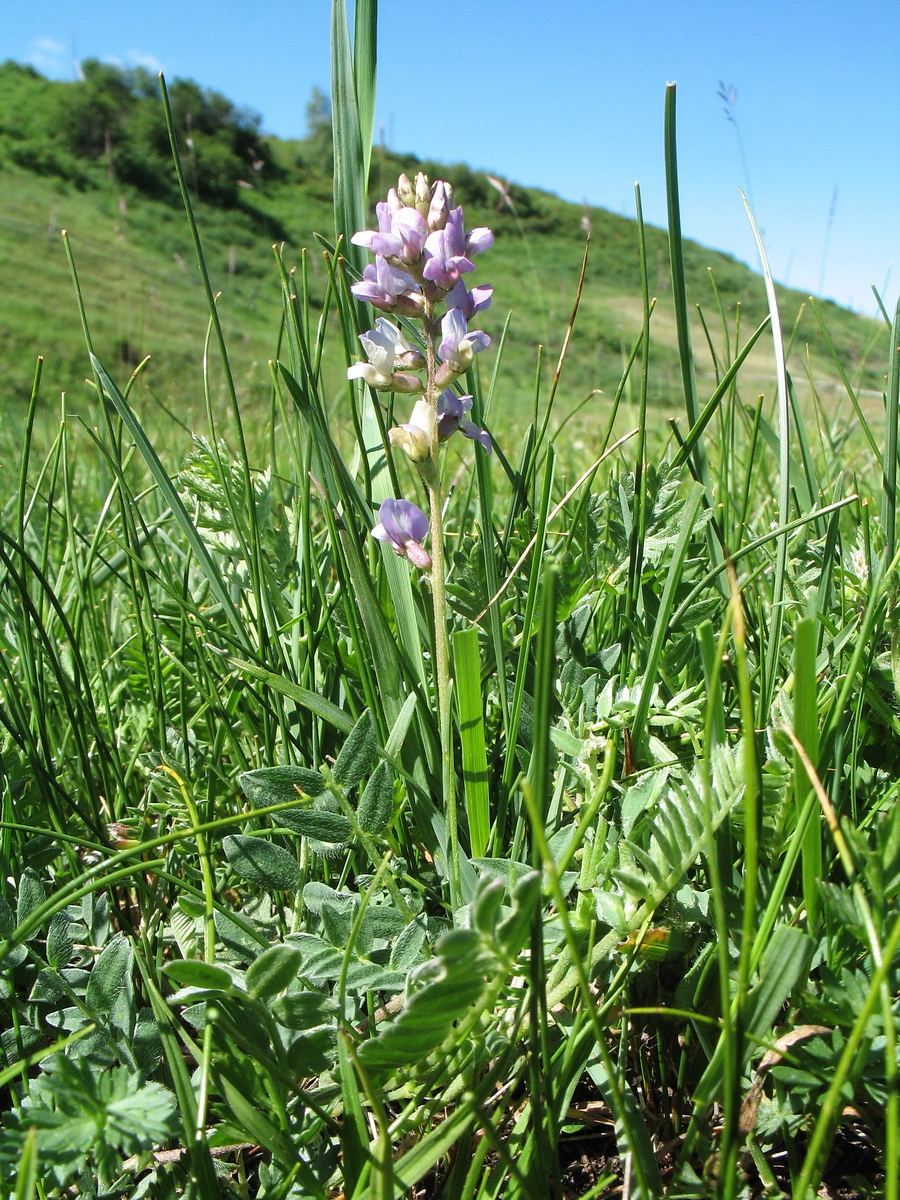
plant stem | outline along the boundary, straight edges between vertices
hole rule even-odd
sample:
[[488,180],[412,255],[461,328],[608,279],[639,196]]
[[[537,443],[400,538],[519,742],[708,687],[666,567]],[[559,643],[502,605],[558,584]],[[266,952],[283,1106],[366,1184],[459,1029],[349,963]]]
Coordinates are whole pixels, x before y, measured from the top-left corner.
[[[449,841],[448,875],[451,907],[454,916],[460,907],[460,875],[458,829],[451,713],[451,685],[445,583],[445,564],[442,517],[442,499],[440,477],[439,442],[436,434],[432,446],[432,462],[425,478],[430,504],[430,541],[435,653],[434,657],[441,753],[441,789]],[[426,299],[424,318],[424,337],[426,352],[427,378],[425,398],[433,408],[437,408],[437,388],[435,380],[437,365],[436,344],[438,327],[434,320],[432,303]]]
[[451,687],[445,592],[445,575],[440,488],[439,483],[429,487],[431,533],[432,587],[434,622],[435,665],[441,754],[442,797],[449,838],[449,854],[448,873],[450,888],[451,906],[455,915],[460,903],[460,882],[459,851],[451,718]]

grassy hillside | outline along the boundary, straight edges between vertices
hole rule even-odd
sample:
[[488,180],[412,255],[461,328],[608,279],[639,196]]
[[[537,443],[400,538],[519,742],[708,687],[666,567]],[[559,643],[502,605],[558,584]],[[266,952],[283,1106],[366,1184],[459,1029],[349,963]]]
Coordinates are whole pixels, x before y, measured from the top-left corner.
[[[692,245],[675,269],[708,316],[694,315],[694,357],[675,338],[664,236],[647,230],[648,286],[660,300],[616,423],[602,425],[644,312],[635,225],[596,210],[585,294],[554,412],[547,397],[583,254],[582,211],[543,192],[516,189],[502,212],[489,180],[462,167],[425,166],[454,180],[469,226],[490,223],[498,236],[477,277],[496,284],[486,378],[509,310],[513,318],[489,418],[493,454],[461,437],[440,439],[430,401],[466,365],[439,341],[431,305],[414,325],[427,351],[414,425],[389,437],[369,389],[345,381],[357,314],[349,302],[320,323],[315,297],[326,293],[320,250],[313,249],[279,349],[278,281],[269,243],[286,240],[289,263],[332,222],[327,145],[321,135],[241,157],[254,121],[192,85],[172,92],[200,108],[180,129],[240,395],[249,454],[235,437],[186,439],[204,420],[203,340],[208,315],[166,163],[141,175],[137,149],[158,147],[158,106],[142,77],[67,92],[19,69],[0,70],[3,318],[0,544],[0,1134],[0,1177],[15,1200],[115,1197],[206,1200],[439,1200],[698,1200],[900,1197],[900,666],[897,388],[879,412],[885,334],[878,325],[825,306],[837,361],[879,420],[858,413],[861,453],[849,446],[822,334],[798,294],[782,293],[793,377],[813,380],[796,406],[782,376],[775,413],[751,403],[776,391],[763,342],[734,388],[713,381],[764,313],[762,283],[735,262]],[[30,441],[23,418],[36,353],[46,354],[39,437],[53,434],[60,390],[72,415],[100,427],[94,440],[70,417],[50,447]],[[111,420],[96,411],[60,227],[70,233]],[[347,104],[373,79],[375,1],[355,0],[360,32]],[[662,443],[693,370],[706,410],[683,450]],[[384,155],[372,195],[413,164]],[[154,356],[126,401],[118,386],[148,351]],[[208,392],[219,425],[221,365],[213,353]],[[266,363],[281,356],[278,401],[270,408]],[[547,352],[535,390],[535,345]]]
[[[159,186],[133,173],[130,125],[119,135],[130,148],[116,159],[108,141],[93,153],[70,154],[56,134],[60,95],[79,84],[50,84],[30,71],[0,67],[0,97],[6,125],[0,124],[0,174],[5,202],[0,220],[0,265],[5,301],[0,336],[0,392],[3,414],[15,425],[30,392],[37,354],[45,358],[41,393],[46,407],[54,410],[63,391],[75,405],[87,397],[86,354],[61,230],[68,230],[98,355],[123,380],[146,355],[152,355],[134,395],[191,425],[203,409],[202,349],[208,317],[184,215],[168,185],[168,168],[158,159]],[[228,192],[223,183],[217,204],[196,201],[201,230],[243,404],[252,410],[269,402],[269,361],[277,352],[281,300],[271,244],[284,241],[292,264],[306,245],[315,297],[325,273],[314,232],[333,237],[327,147],[320,132],[306,141],[266,140],[255,185]],[[497,404],[506,420],[522,421],[535,403],[535,346],[544,345],[543,391],[546,395],[576,291],[585,243],[582,208],[540,190],[511,187],[512,210],[485,176],[462,165],[448,166],[382,152],[376,156],[371,194],[378,197],[403,168],[451,178],[471,222],[491,225],[497,236],[489,270],[496,302],[485,323],[496,343],[507,313],[512,314]],[[589,211],[592,239],[585,287],[557,402],[562,417],[599,389],[612,396],[641,323],[639,247],[636,223],[601,209]],[[688,296],[696,307],[693,332],[696,369],[710,387],[734,350],[735,323],[742,341],[766,314],[763,280],[727,256],[688,243],[686,253]],[[782,322],[791,336],[791,366],[798,389],[808,395],[811,376],[829,411],[840,405],[844,391],[807,296],[795,291],[781,290]],[[654,368],[650,402],[675,411],[680,407],[675,325],[669,298],[668,249],[663,231],[645,230],[650,293],[658,299],[652,322]],[[880,404],[886,333],[881,324],[823,302],[819,307],[842,365],[856,388]],[[159,147],[163,114],[146,79],[140,80],[141,146]],[[761,341],[743,374],[744,385],[772,392],[771,344]],[[341,393],[344,363],[325,363],[333,394]],[[590,421],[603,411],[604,398],[592,396],[582,413]],[[31,100],[25,138],[9,134]],[[480,365],[490,372],[494,348]]]

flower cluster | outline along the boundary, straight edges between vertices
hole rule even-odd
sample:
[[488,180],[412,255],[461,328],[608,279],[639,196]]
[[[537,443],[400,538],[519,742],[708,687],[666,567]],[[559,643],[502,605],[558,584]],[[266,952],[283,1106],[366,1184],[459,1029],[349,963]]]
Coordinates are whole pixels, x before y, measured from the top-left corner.
[[[355,233],[351,241],[371,251],[375,263],[366,267],[362,281],[351,286],[354,296],[383,312],[422,323],[421,350],[395,322],[380,316],[373,329],[359,336],[367,359],[348,368],[348,378],[360,378],[377,390],[418,396],[408,421],[389,430],[390,443],[405,451],[430,490],[439,487],[438,454],[440,444],[458,430],[491,453],[491,437],[469,418],[473,397],[456,393],[453,386],[472,364],[475,355],[491,343],[482,330],[470,330],[468,322],[490,305],[493,289],[486,285],[467,288],[464,277],[475,271],[474,256],[492,247],[494,235],[484,226],[465,232],[462,206],[454,207],[451,185],[439,180],[432,187],[420,172],[414,183],[403,175],[376,209],[378,230]],[[406,501],[389,501],[380,509],[381,522],[372,533],[420,567],[428,556],[420,544],[429,525],[424,513]]]

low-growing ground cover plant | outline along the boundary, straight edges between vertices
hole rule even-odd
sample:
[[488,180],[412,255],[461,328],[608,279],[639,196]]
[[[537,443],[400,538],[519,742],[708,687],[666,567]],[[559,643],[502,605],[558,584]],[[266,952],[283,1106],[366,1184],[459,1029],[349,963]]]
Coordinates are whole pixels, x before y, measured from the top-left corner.
[[[673,90],[666,99],[671,261],[685,420],[663,432],[648,406],[653,314],[637,203],[644,322],[608,417],[591,429],[588,457],[551,432],[565,355],[522,437],[491,418],[503,386],[503,327],[480,331],[491,288],[468,278],[490,262],[491,232],[469,228],[445,180],[401,177],[370,218],[365,202],[373,107],[374,5],[358,2],[352,51],[342,4],[334,6],[335,241],[325,245],[320,281],[276,255],[284,308],[267,460],[252,458],[198,236],[196,243],[228,412],[222,419],[207,364],[208,427],[180,463],[161,456],[124,386],[91,354],[99,421],[76,456],[68,420],[45,455],[31,451],[40,378],[16,469],[6,472],[0,524],[0,984],[4,1102],[0,1163],[10,1195],[521,1198],[527,1197],[898,1196],[900,1105],[897,1050],[900,860],[896,498],[899,321],[888,338],[885,426],[870,424],[848,377],[855,429],[799,407],[786,366],[775,291],[763,261],[770,316],[747,334],[722,306],[715,331],[718,378],[702,395],[693,368],[678,219]],[[768,341],[777,363],[777,395],[746,400],[739,373],[752,346]],[[339,337],[345,376],[323,371],[325,341]],[[491,338],[501,347],[488,380],[475,357]],[[632,429],[619,402],[630,385],[637,397]]]

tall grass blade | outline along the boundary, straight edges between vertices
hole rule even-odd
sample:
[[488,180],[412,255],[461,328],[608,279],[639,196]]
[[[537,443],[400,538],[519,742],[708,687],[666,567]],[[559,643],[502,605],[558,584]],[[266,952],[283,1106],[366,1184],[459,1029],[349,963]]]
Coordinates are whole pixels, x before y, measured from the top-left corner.
[[478,629],[471,628],[455,632],[452,638],[455,688],[460,735],[464,796],[472,855],[479,858],[486,853],[490,832],[490,800],[488,782],[488,769],[482,693]]
[[900,406],[900,299],[898,301],[891,330],[891,336],[886,403],[884,465],[881,512],[885,541],[885,562],[890,562],[895,555],[896,545],[898,454],[898,410]]
[[240,646],[250,649],[245,625],[232,600],[219,571],[180,496],[139,421],[115,383],[100,362],[92,354],[91,361],[106,394],[118,413],[144,460],[166,505],[170,509],[214,595],[220,604]]
[[[814,617],[804,617],[796,623],[794,633],[794,677],[793,722],[795,735],[813,763],[818,761],[818,725],[816,668],[818,623]],[[819,821],[813,820],[808,823],[803,839],[802,862],[803,893],[807,916],[807,927],[813,932],[819,925],[821,909],[821,883],[823,876],[822,848]],[[811,786],[805,770],[795,752],[794,759],[794,795],[795,809],[798,819],[803,811]]]
[[365,262],[362,249],[350,243],[352,234],[365,228],[365,218],[369,159],[363,143],[363,120],[372,120],[374,95],[374,45],[369,36],[376,8],[375,0],[363,0],[357,20],[357,49],[367,54],[366,66],[373,71],[372,82],[363,84],[367,112],[361,115],[357,91],[357,72],[363,64],[355,62],[351,47],[346,0],[333,0],[331,22],[332,72],[332,116],[334,159],[333,191],[336,239],[343,239],[340,250],[360,276]]
[[[776,373],[778,403],[779,479],[778,502],[779,520],[784,524],[789,518],[792,478],[790,443],[790,406],[783,336],[774,281],[760,232],[746,197],[741,194],[757,248],[764,279],[771,322]],[[777,666],[781,651],[781,634],[784,616],[784,606],[788,545],[786,536],[782,536],[776,542],[776,565],[771,598],[771,610],[765,658],[765,673],[757,715],[759,723],[766,724],[777,682]]]

